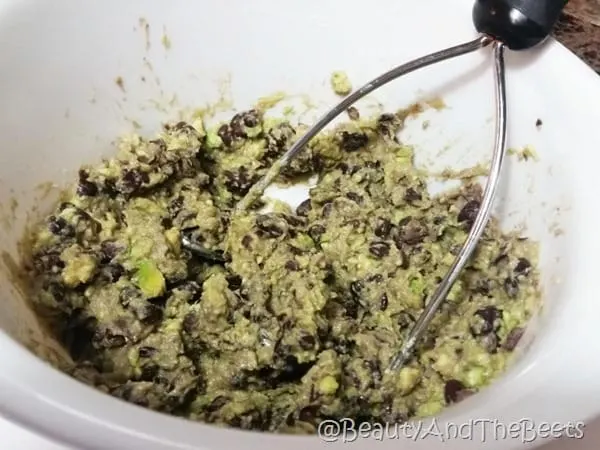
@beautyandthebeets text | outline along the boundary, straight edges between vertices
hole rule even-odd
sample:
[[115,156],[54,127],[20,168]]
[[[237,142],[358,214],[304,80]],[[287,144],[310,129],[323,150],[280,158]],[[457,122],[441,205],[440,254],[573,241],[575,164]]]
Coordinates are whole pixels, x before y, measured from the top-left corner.
[[349,418],[338,420],[325,420],[319,424],[318,431],[319,438],[327,442],[335,442],[350,443],[362,438],[381,440],[395,439],[399,440],[404,439],[416,441],[421,440],[437,440],[443,442],[458,440],[478,441],[483,443],[498,440],[517,440],[523,443],[532,442],[539,439],[551,439],[563,437],[574,439],[580,439],[584,437],[585,424],[581,422],[537,422],[531,419],[525,418],[512,422],[506,423],[496,419],[473,419],[461,424],[448,422],[443,424],[436,419],[398,424],[358,423],[354,420]]

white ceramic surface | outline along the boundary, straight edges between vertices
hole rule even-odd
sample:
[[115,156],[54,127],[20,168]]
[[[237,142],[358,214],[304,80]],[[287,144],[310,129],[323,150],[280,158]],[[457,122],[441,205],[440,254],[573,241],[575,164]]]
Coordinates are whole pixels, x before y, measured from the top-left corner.
[[[258,97],[280,90],[295,94],[310,94],[320,110],[335,101],[327,82],[331,70],[345,69],[355,84],[365,82],[382,71],[421,54],[475,37],[470,22],[471,0],[286,0],[193,0],[94,0],[87,2],[72,0],[0,0],[0,99],[0,134],[4,140],[0,158],[0,202],[3,206],[0,242],[5,267],[16,254],[16,243],[33,205],[40,204],[43,211],[53,198],[34,187],[47,180],[60,184],[72,178],[78,165],[111,153],[111,143],[118,134],[132,130],[132,119],[142,125],[141,132],[147,134],[184,107],[197,107],[219,99],[218,89],[230,75],[227,92],[237,108],[249,107]],[[546,307],[529,338],[534,340],[513,368],[487,390],[448,410],[438,419],[441,427],[487,418],[506,425],[525,418],[539,425],[587,420],[600,412],[600,360],[594,356],[594,344],[600,340],[600,303],[595,300],[596,258],[600,252],[599,215],[594,206],[599,184],[597,170],[600,141],[600,82],[595,74],[556,42],[551,42],[534,52],[508,55],[509,142],[512,147],[534,146],[540,160],[524,162],[509,157],[497,210],[507,228],[527,222],[527,234],[541,242]],[[335,445],[315,438],[287,437],[224,430],[160,415],[101,394],[55,371],[16,342],[44,339],[4,267],[0,274],[0,413],[13,421],[78,448],[205,449],[283,447],[292,450]],[[493,91],[489,52],[480,52],[411,75],[374,94],[365,107],[379,102],[394,109],[429,96],[442,95],[449,108],[428,112],[410,125],[402,137],[417,147],[421,163],[460,168],[489,159],[492,133]],[[464,449],[481,447],[481,441],[419,439],[402,443],[403,448]],[[515,448],[526,445],[516,440],[497,439],[486,442],[487,448]],[[373,444],[359,439],[354,448],[367,450]],[[389,450],[400,444],[393,440],[378,445]],[[304,115],[304,122],[311,122],[316,110]],[[125,93],[114,81],[122,76]],[[13,215],[11,198],[19,199]],[[423,120],[431,121],[426,132],[421,125]]]

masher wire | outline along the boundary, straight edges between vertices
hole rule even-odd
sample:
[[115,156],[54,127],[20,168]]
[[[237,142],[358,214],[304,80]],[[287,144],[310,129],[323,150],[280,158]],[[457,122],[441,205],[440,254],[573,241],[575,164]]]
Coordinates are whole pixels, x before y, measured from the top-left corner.
[[411,330],[401,350],[393,359],[389,367],[390,371],[397,370],[409,360],[416,344],[423,335],[438,309],[469,260],[477,245],[489,220],[505,155],[507,125],[506,90],[504,56],[505,45],[497,40],[494,44],[494,67],[496,110],[495,141],[490,171],[483,195],[479,210],[468,235],[461,249],[447,273],[426,305],[424,310]]

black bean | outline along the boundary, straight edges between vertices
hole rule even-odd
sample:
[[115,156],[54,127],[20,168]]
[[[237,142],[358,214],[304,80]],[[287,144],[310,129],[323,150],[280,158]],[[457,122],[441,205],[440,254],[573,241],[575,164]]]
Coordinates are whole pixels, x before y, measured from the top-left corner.
[[280,152],[286,148],[287,144],[296,133],[294,128],[287,122],[283,122],[270,129],[267,135],[267,139],[268,147],[273,154],[270,156],[277,157]]
[[459,402],[471,394],[472,394],[472,391],[466,388],[464,384],[458,380],[452,379],[447,381],[444,387],[444,397],[447,404],[455,403]]
[[399,224],[399,231],[395,238],[397,247],[401,248],[403,243],[412,246],[422,243],[429,232],[426,226],[421,222],[415,219],[409,218],[408,222],[406,219],[401,220]]
[[364,147],[368,144],[368,137],[365,133],[359,132],[352,132],[352,133],[344,131],[340,134],[342,139],[341,144],[342,149],[349,152],[356,151]]
[[122,176],[123,187],[122,191],[127,194],[131,194],[137,192],[142,185],[147,174],[143,174],[142,172],[137,169],[124,169]]
[[323,205],[322,210],[321,216],[324,218],[325,218],[329,217],[333,209],[333,204],[332,202],[328,202]]
[[542,126],[543,124],[542,120],[538,118],[536,121],[536,127],[538,127],[538,128]]
[[253,240],[253,239],[251,235],[246,235],[242,238],[241,242],[242,246],[247,249],[250,249],[251,244]]
[[118,191],[116,187],[116,180],[111,178],[106,178],[103,184],[102,191],[112,199],[116,198],[118,194]]
[[381,311],[385,311],[388,307],[388,298],[387,294],[384,293],[381,298],[380,301],[380,309]]
[[227,147],[231,145],[233,139],[232,137],[232,133],[230,128],[228,124],[224,124],[219,127],[219,128],[217,132],[218,135],[221,139],[223,143]]
[[311,226],[308,231],[308,233],[312,239],[316,242],[319,242],[321,237],[326,231],[325,227],[321,225],[318,224]]
[[305,217],[297,216],[287,214],[283,216],[286,221],[290,226],[295,227],[302,227],[306,225],[307,221]]
[[296,215],[304,217],[308,216],[309,211],[312,209],[311,200],[307,199],[301,203],[300,204],[296,209]]
[[287,260],[284,266],[288,271],[296,271],[300,270],[300,267],[298,263],[294,260]]
[[514,327],[508,334],[504,343],[503,347],[509,351],[513,351],[516,347],[520,341],[523,335],[525,330],[520,327]]
[[87,196],[92,197],[97,195],[98,191],[98,186],[94,183],[88,180],[89,174],[83,170],[79,170],[79,180],[77,188],[77,194],[81,196]]
[[157,353],[158,350],[156,348],[148,346],[142,346],[138,349],[138,353],[139,357],[144,358],[148,358],[152,356]]
[[375,275],[368,277],[367,280],[369,282],[375,283],[379,283],[383,282],[383,278],[384,279],[382,274],[375,274]]
[[492,306],[488,306],[477,310],[473,315],[480,317],[483,322],[480,327],[471,327],[471,333],[475,336],[479,336],[486,335],[493,332],[497,330],[498,326],[495,324],[496,320],[501,318],[501,313],[496,307]]
[[355,121],[360,119],[360,114],[358,110],[354,107],[350,106],[346,111],[350,119]]
[[524,258],[519,258],[514,270],[515,273],[521,275],[528,275],[531,270],[531,264],[528,259]]
[[392,224],[390,220],[383,218],[379,217],[381,218],[378,218],[374,229],[374,233],[377,237],[384,238],[384,239],[388,237],[392,228]]
[[[342,303],[345,311],[345,315],[350,318],[355,320],[358,318],[358,314],[360,305],[359,301],[356,298],[352,297],[343,299]],[[336,351],[340,353],[337,349]]]
[[211,403],[211,404],[206,407],[205,410],[206,413],[213,413],[219,410],[229,402],[228,398],[224,396],[217,396]]
[[314,337],[310,335],[304,335],[300,337],[299,343],[302,349],[308,350],[313,349],[316,343],[316,341]]
[[176,131],[183,131],[189,134],[197,134],[197,132],[195,128],[190,124],[184,121],[180,121],[171,127],[167,125],[165,128],[168,130],[171,128]]
[[46,254],[42,254],[34,256],[33,262],[35,269],[39,272],[55,272],[56,269],[62,269],[65,267],[65,263],[60,259],[60,255],[55,253],[50,253]]
[[477,310],[475,313],[477,315],[484,319],[484,321],[488,323],[493,329],[493,325],[495,320],[501,318],[501,312],[494,306],[489,306]]
[[110,329],[102,330],[98,329],[94,335],[94,339],[97,343],[103,347],[108,348],[116,348],[123,347],[127,341],[125,336],[113,333]]
[[182,326],[183,330],[189,334],[193,334],[196,328],[198,323],[198,319],[195,313],[191,312],[189,312],[184,318],[182,324]]
[[122,265],[118,264],[114,263],[116,264],[110,264],[103,269],[103,272],[106,276],[109,282],[115,282],[119,280],[121,276],[125,273],[125,271]]
[[347,194],[346,192],[346,197],[350,200],[351,200],[360,205],[361,204],[363,203],[363,197],[358,194],[354,192],[348,192]]
[[394,123],[396,119],[395,115],[387,113],[380,115],[377,121],[377,129],[382,135],[390,137],[394,137]]
[[247,138],[247,134],[245,129],[244,120],[244,113],[239,113],[234,115],[230,122],[229,126],[231,131],[231,134],[234,139],[240,139]]
[[390,249],[390,245],[386,242],[379,241],[375,241],[370,243],[369,248],[369,252],[374,256],[378,258],[383,258],[389,255]]
[[469,200],[463,207],[460,211],[457,218],[458,222],[465,222],[468,226],[472,225],[479,211],[480,207],[480,202],[476,200]]
[[404,196],[404,200],[410,203],[423,200],[422,199],[422,194],[410,186],[406,191]]
[[258,181],[259,176],[255,174],[251,176],[245,166],[240,166],[235,172],[228,170],[223,171],[223,175],[226,179],[224,183],[227,190],[232,193],[243,197],[250,189],[255,182]]
[[149,364],[151,365],[144,366],[142,369],[139,380],[140,379],[142,381],[146,381],[150,382],[154,381],[157,376],[159,372],[159,368],[158,366],[154,364]]
[[258,216],[256,220],[256,225],[261,235],[266,237],[275,238],[281,237],[286,233],[282,226],[282,221],[273,216],[267,214],[263,214]]
[[57,217],[53,215],[49,217],[48,222],[48,228],[51,233],[58,236],[66,238],[75,236],[75,230],[72,225],[68,223],[65,219],[61,217]]
[[260,117],[258,111],[254,109],[248,111],[243,114],[243,119],[244,125],[250,128],[253,128],[257,126],[260,122]]
[[115,258],[119,252],[120,248],[115,241],[103,241],[100,245],[100,262],[103,264],[107,264]]
[[235,274],[230,274],[232,275],[227,276],[226,281],[227,279],[228,286],[230,290],[237,290],[241,288],[242,284],[242,279],[239,275]]
[[507,277],[504,281],[503,286],[505,291],[510,298],[516,298],[519,292],[519,283],[517,279],[512,277]]
[[141,322],[147,325],[153,325],[158,323],[162,320],[163,316],[163,311],[160,307],[153,304],[148,304],[143,307],[138,313],[138,317]]
[[163,217],[160,222],[162,227],[165,229],[169,229],[173,227],[173,220],[169,217]]

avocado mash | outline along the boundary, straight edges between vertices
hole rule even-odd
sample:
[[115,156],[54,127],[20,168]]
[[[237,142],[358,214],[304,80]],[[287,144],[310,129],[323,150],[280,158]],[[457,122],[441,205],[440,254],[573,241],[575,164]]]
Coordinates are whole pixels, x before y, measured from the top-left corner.
[[[229,121],[207,129],[201,120],[169,124],[151,140],[137,136],[123,141],[116,156],[80,170],[72,191],[34,231],[26,269],[30,276],[33,301],[73,357],[70,375],[114,396],[165,413],[210,423],[271,432],[314,433],[320,420],[350,417],[360,421],[391,423],[433,414],[488,385],[505,369],[528,320],[540,303],[535,244],[515,234],[503,233],[494,219],[488,226],[478,250],[418,347],[415,359],[394,375],[384,371],[461,245],[481,203],[481,188],[475,183],[432,197],[427,188],[427,176],[413,166],[413,149],[397,139],[406,114],[385,114],[366,120],[357,118],[317,137],[281,174],[280,181],[290,183],[315,173],[319,178],[308,199],[294,210],[282,205],[267,213],[257,204],[246,213],[232,216],[232,208],[303,131],[286,120],[267,117],[257,108],[236,115]],[[190,254],[180,243],[181,235],[225,256],[224,264]]]

